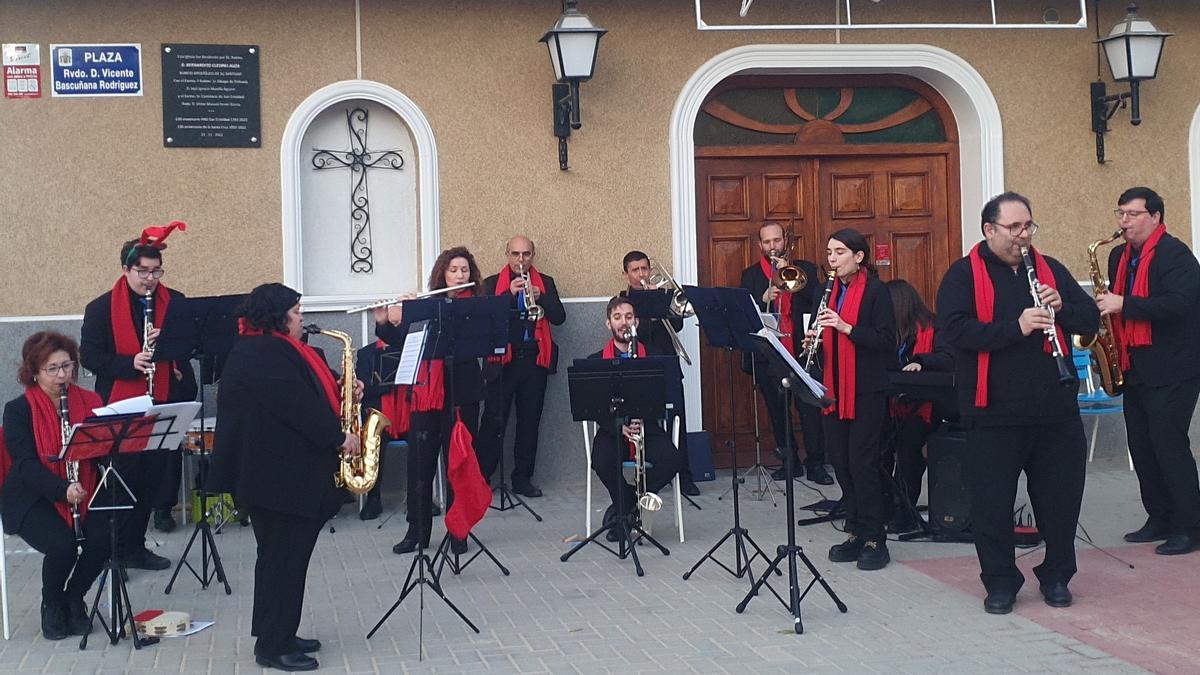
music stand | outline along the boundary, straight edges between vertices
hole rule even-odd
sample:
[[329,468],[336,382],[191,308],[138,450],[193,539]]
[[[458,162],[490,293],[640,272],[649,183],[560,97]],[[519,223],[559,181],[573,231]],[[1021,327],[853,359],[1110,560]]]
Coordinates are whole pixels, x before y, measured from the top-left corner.
[[[569,392],[573,419],[577,421],[594,421],[601,425],[610,424],[618,444],[624,439],[621,428],[625,419],[642,419],[644,424],[663,417],[667,398],[664,371],[666,357],[631,359],[576,359],[568,371]],[[645,576],[635,545],[645,539],[667,556],[670,551],[642,529],[636,506],[632,519],[626,516],[624,498],[617,500],[615,518],[578,543],[559,559],[565,562],[587,545],[594,542],[620,559],[631,557],[638,576]],[[598,539],[614,528],[619,532],[618,549],[614,550]],[[623,466],[622,454],[618,450],[616,457],[619,476]]]
[[[203,421],[204,416],[205,384],[215,384],[219,376],[219,364],[232,348],[237,335],[237,309],[245,299],[245,294],[206,297],[182,298],[173,301],[155,346],[155,356],[167,360],[198,360],[200,367],[200,379],[197,395],[201,406],[200,413],[201,423],[199,448],[193,455],[198,459],[194,484],[202,513],[193,515],[196,522],[191,536],[164,591],[168,595],[184,565],[206,591],[214,577],[223,584],[227,595],[231,595],[232,590],[223,566],[210,523],[209,494],[206,488],[209,457]],[[198,537],[201,550],[201,568],[198,572],[187,559]],[[213,567],[209,570],[210,559]]]
[[[89,511],[106,513],[108,520],[111,551],[107,566],[100,575],[89,617],[89,628],[80,641],[79,648],[85,650],[92,625],[98,618],[112,645],[116,645],[122,636],[131,636],[136,650],[157,643],[159,638],[138,636],[133,618],[135,614],[120,570],[116,518],[117,511],[131,510],[137,499],[115,467],[115,461],[119,455],[146,451],[171,434],[168,426],[156,430],[157,422],[170,421],[169,416],[133,413],[88,418],[75,427],[64,453],[65,460],[77,461],[107,459],[107,464],[103,468],[95,490],[88,502]],[[109,615],[107,619],[99,614],[99,602],[110,577],[112,581]],[[103,489],[108,489],[109,505],[97,505],[97,499]],[[118,489],[129,499],[118,503]]]
[[[703,288],[685,285],[684,290],[695,311],[701,327],[710,345],[724,350],[727,356],[728,370],[728,392],[733,393],[734,364],[733,353],[735,349],[750,352],[757,348],[751,334],[763,326],[749,291],[741,288]],[[682,576],[685,581],[708,559],[738,579],[747,576],[753,581],[750,563],[756,557],[769,558],[740,521],[740,496],[739,485],[745,478],[738,473],[736,451],[736,418],[735,401],[729,396],[730,434],[726,444],[730,452],[734,523],[732,527]],[[732,537],[735,550],[735,567],[731,568],[715,557],[715,553]],[[756,552],[753,556],[748,553],[751,546]]]
[[[794,456],[791,448],[785,448],[784,462],[787,478],[785,490],[787,523],[787,543],[777,547],[777,555],[735,609],[740,615],[762,586],[766,586],[792,615],[794,631],[798,634],[803,633],[800,604],[815,584],[819,583],[842,614],[848,609],[796,542],[796,531],[793,472]],[[827,401],[819,400],[803,381],[799,371],[779,354],[773,346],[760,338],[756,350],[766,364],[766,377],[777,379],[784,392],[785,410],[791,410],[794,396],[807,405],[822,406]],[[788,567],[789,597],[786,601],[769,583],[770,575],[779,568],[786,558]],[[804,563],[813,577],[802,592],[799,586],[797,559]],[[789,413],[786,418],[787,438],[792,436],[792,417]]]

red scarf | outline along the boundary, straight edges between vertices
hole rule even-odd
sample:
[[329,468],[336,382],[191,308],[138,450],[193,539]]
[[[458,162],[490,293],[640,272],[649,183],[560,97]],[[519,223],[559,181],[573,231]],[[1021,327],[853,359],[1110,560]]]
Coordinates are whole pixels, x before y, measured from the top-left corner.
[[[926,326],[918,324],[916,339],[913,350],[913,356],[932,353],[934,339],[934,329],[932,325]],[[890,414],[894,418],[906,417],[913,409],[913,405],[893,400],[890,410]],[[927,401],[916,406],[916,415],[927,424],[931,423],[932,415],[932,403]]]
[[[550,326],[548,320],[544,319],[535,323],[534,330],[534,337],[538,347],[538,354],[536,360],[538,366],[548,370],[551,364],[553,346]],[[508,292],[512,278],[511,268],[507,265],[499,272],[494,295],[502,295]],[[538,270],[531,265],[528,272],[532,285],[545,295],[545,284]],[[489,362],[507,364],[511,362],[513,350],[510,343],[504,355],[499,357],[493,356],[489,358]]]
[[[61,426],[57,400],[52,400],[37,384],[26,388],[25,397],[31,408],[33,433],[38,456],[48,471],[66,481],[66,462],[50,460],[59,455],[62,449]],[[102,405],[100,397],[95,393],[72,384],[68,389],[68,416],[72,425],[91,415],[91,410]],[[81,461],[79,468],[79,482],[89,495],[94,491],[98,475],[92,461]],[[69,507],[64,495],[53,502],[55,509],[68,525],[73,525]],[[87,512],[87,502],[79,503],[81,523]]]
[[[143,351],[142,336],[137,334],[132,316],[129,296],[130,290],[126,278],[122,275],[116,282],[111,292],[110,317],[116,353],[125,356],[134,356]],[[108,401],[117,401],[147,394],[145,376],[135,379],[115,379]],[[163,362],[158,364],[154,379],[154,400],[164,402],[168,399],[170,382],[172,378],[173,363]],[[162,327],[169,306],[170,295],[166,286],[159,282],[154,292],[153,327]]]
[[[822,336],[824,361],[826,365],[824,372],[824,384],[829,391],[837,393],[835,403],[823,409],[824,414],[830,415],[836,412],[840,420],[855,420],[856,370],[856,349],[849,336],[836,331],[831,327],[826,327]],[[842,320],[853,326],[857,323],[860,308],[867,283],[867,270],[860,270],[846,287],[839,277],[834,285],[829,302],[829,307],[837,307],[839,296],[844,292],[845,298],[838,313]],[[837,386],[835,386],[833,362],[833,339],[837,339]],[[829,331],[835,331],[836,335],[832,340]]]
[[[1120,364],[1122,371],[1128,371],[1131,367],[1129,349],[1133,347],[1152,346],[1152,331],[1151,322],[1147,320],[1126,320],[1122,314],[1113,317],[1114,336],[1120,355]],[[1159,241],[1165,232],[1165,224],[1159,224],[1141,248],[1140,259],[1129,296],[1144,298],[1149,296],[1149,268]],[[1127,244],[1120,257],[1113,285],[1118,293],[1123,294],[1127,287],[1132,245]]]
[[[394,438],[398,438],[406,434],[409,428],[409,422],[410,412],[406,400],[406,395],[409,387],[405,385],[397,385],[381,395],[380,411],[390,422],[389,434]],[[380,351],[384,350],[388,345],[382,340],[377,340],[375,344]]]
[[[610,339],[603,348],[602,355],[603,359],[623,358],[627,352],[620,352],[616,347],[615,340]],[[642,358],[647,355],[644,344],[637,342],[637,357]]]
[[451,536],[461,540],[466,538],[475,524],[482,520],[492,501],[492,492],[490,486],[481,473],[474,449],[472,436],[462,420],[460,414],[456,413],[456,422],[450,436],[447,477],[454,495],[454,499],[445,516],[446,527]]
[[[296,350],[314,375],[323,391],[334,414],[340,417],[341,405],[338,387],[328,365],[312,347],[286,334],[271,331],[267,332],[249,325],[239,318],[239,334],[247,336],[268,335],[283,340]],[[354,377],[354,373],[347,373],[342,377]]]
[[[788,352],[794,354],[793,345],[793,322],[791,306],[792,302],[792,295],[781,291],[777,297],[779,312],[779,332],[784,333],[779,338],[780,342],[787,348]],[[760,269],[770,284],[775,271],[766,257],[761,257],[760,262]],[[772,309],[768,304],[768,310]]]
[[[977,318],[981,323],[991,323],[994,319],[995,290],[980,251],[985,242],[978,242],[968,255],[971,262]],[[976,408],[986,408],[988,404],[988,376],[990,361],[990,352],[980,351],[977,358],[977,380],[975,402]],[[1034,261],[1036,273],[1039,283],[1057,290],[1055,278],[1046,260],[1031,246],[1030,254]],[[1063,353],[1069,354],[1063,331],[1055,325]],[[1044,349],[1046,353],[1053,353],[1048,336],[1045,340]]]

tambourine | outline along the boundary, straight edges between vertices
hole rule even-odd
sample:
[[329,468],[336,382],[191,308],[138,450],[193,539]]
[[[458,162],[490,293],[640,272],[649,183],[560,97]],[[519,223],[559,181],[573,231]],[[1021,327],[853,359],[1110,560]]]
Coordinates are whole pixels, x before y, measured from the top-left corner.
[[148,610],[138,614],[134,618],[135,627],[139,633],[149,637],[166,637],[183,634],[188,630],[191,624],[190,616],[187,612],[155,610]]

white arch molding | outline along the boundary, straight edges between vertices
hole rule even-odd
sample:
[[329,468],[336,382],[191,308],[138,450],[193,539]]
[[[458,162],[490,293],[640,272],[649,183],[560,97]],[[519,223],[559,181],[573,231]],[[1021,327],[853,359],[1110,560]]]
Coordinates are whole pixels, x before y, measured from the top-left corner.
[[1200,259],[1200,107],[1196,108],[1189,128],[1188,139],[1189,194],[1191,223],[1190,224],[1191,244],[1193,255]]
[[[976,228],[970,226],[983,202],[1004,190],[1002,124],[996,101],[983,77],[965,59],[938,47],[917,44],[859,45],[763,45],[741,46],[716,55],[696,71],[686,83],[675,102],[670,124],[670,167],[674,274],[681,284],[695,284],[698,278],[697,259],[694,125],[705,97],[718,83],[734,75],[749,73],[801,74],[905,74],[924,81],[940,93],[954,113],[959,132],[962,249],[964,254],[981,238]],[[693,365],[685,368],[689,430],[699,430],[702,418],[702,392],[698,358]],[[690,354],[699,354],[699,330],[689,324],[681,336]]]
[[[319,89],[304,100],[293,112],[286,125],[281,144],[281,170],[283,265],[283,282],[303,293],[301,206],[299,162],[304,150],[301,146],[306,131],[315,118],[327,108],[347,100],[367,100],[383,105],[395,112],[408,127],[415,142],[418,172],[418,210],[421,270],[416,278],[425,278],[440,250],[439,168],[436,142],[428,119],[414,102],[396,89],[374,81],[357,79],[337,82]],[[361,295],[306,296],[304,300],[305,307],[314,310],[342,310],[377,298]]]

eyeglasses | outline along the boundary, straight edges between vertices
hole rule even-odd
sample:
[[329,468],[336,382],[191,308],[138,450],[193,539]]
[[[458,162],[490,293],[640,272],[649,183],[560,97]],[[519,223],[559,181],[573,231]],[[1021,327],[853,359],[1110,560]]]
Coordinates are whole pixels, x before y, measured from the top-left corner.
[[1038,229],[1038,224],[1032,221],[1021,223],[1013,223],[1009,224],[993,223],[995,227],[1006,229],[1011,236],[1016,237],[1026,231],[1032,236]]
[[130,268],[137,273],[138,278],[143,279],[147,279],[151,278],[155,279],[159,279],[164,275],[165,271],[163,268],[146,269],[133,267],[135,268]]
[[1125,210],[1118,208],[1112,210],[1118,220],[1132,219],[1137,218],[1148,213],[1148,210]]
[[66,362],[45,367],[43,370],[46,374],[52,377],[57,377],[60,373],[70,375],[74,370],[75,366],[75,362],[71,361]]
[[511,257],[516,258],[524,258],[533,256],[533,252],[529,251],[511,251],[507,254]]

